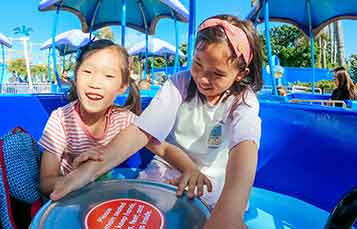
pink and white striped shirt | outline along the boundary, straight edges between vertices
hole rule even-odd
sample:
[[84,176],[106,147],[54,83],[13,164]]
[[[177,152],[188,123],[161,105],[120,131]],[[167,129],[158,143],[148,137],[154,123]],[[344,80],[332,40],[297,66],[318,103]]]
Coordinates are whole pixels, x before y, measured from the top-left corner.
[[71,172],[73,160],[81,154],[90,149],[105,146],[123,129],[127,127],[133,122],[136,115],[129,111],[120,108],[116,106],[112,106],[108,111],[106,115],[106,127],[103,136],[97,137],[92,136],[89,132],[88,129],[81,119],[78,111],[79,105],[78,101],[74,101],[53,111],[46,125],[39,143],[45,150],[56,155],[60,163],[60,171],[63,176]]

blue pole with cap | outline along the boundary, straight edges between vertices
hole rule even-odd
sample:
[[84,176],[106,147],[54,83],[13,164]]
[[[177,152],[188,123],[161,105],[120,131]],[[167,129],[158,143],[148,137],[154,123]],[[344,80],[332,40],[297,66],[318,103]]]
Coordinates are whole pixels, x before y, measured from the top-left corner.
[[273,95],[277,95],[278,94],[277,91],[276,84],[274,76],[274,66],[272,56],[272,51],[270,39],[270,32],[269,13],[269,0],[265,0],[265,5],[264,3],[265,11],[265,17],[264,15],[265,23],[265,28],[266,44],[268,55],[268,60],[270,69],[270,73],[272,81],[273,91]]

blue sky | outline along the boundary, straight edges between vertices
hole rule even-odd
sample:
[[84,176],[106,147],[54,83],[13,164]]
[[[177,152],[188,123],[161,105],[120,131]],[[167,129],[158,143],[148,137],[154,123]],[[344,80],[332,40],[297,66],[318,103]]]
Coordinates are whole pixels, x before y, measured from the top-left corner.
[[[39,50],[39,45],[46,41],[51,35],[52,26],[54,17],[54,11],[46,12],[39,12],[37,8],[39,0],[24,0],[19,4],[8,0],[1,4],[0,22],[0,33],[10,37],[17,37],[13,33],[13,28],[24,25],[34,28],[31,34],[31,40],[33,43],[33,62],[45,61],[47,53]],[[224,13],[228,13],[243,17],[249,12],[250,6],[250,0],[223,0],[219,1],[213,0],[197,0],[197,24],[205,18],[212,15]],[[357,47],[354,40],[357,35],[357,21],[345,20],[343,25],[345,40],[345,48],[346,56],[353,54],[357,54]],[[167,19],[163,19],[158,23],[155,37],[174,43],[174,25],[173,21]],[[57,29],[59,33],[76,28],[80,28],[80,24],[77,17],[70,13],[62,12]],[[131,30],[127,32],[127,47],[143,39],[143,35],[138,32]],[[186,41],[188,28],[187,24],[179,23],[180,43]],[[120,27],[116,25],[113,29],[116,40],[120,40]],[[14,49],[19,50],[18,55],[21,55],[22,46],[17,43]],[[188,9],[188,0],[183,0],[182,2]]]

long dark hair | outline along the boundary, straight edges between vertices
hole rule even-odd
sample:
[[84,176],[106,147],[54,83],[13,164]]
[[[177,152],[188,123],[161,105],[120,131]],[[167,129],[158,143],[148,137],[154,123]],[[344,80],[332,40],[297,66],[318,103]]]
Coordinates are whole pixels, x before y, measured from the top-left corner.
[[[203,23],[207,20],[214,18],[224,20],[233,25],[238,27],[244,31],[247,36],[252,53],[252,60],[248,66],[243,57],[232,56],[232,62],[236,65],[240,72],[244,71],[248,67],[250,71],[248,75],[244,79],[235,82],[230,89],[231,93],[237,97],[236,101],[244,101],[245,95],[248,89],[252,89],[255,93],[261,89],[263,83],[262,78],[262,55],[260,41],[259,37],[253,25],[250,21],[239,20],[237,17],[230,15],[217,15],[206,19]],[[224,31],[219,25],[214,27],[210,27],[198,32],[195,44],[195,48],[205,49],[208,44],[217,43],[226,43],[232,48]],[[197,89],[195,82],[191,79],[188,89],[188,94],[185,100],[189,101],[195,96],[196,92],[202,100],[206,99]]]
[[347,71],[344,67],[338,67],[334,69],[335,78],[339,81],[338,89],[344,92],[344,95],[350,99],[355,100],[357,99],[357,94],[354,83],[353,82]]
[[[125,48],[124,48],[119,45],[114,43],[111,40],[102,39],[96,40],[81,48],[80,52],[78,56],[77,61],[74,72],[75,76],[75,82],[76,80],[77,72],[84,60],[97,51],[102,49],[111,48],[117,51],[121,59],[121,71],[122,79],[123,83],[129,85],[129,94],[125,104],[124,108],[130,110],[134,113],[138,115],[141,113],[141,106],[140,93],[138,88],[134,81],[130,76],[129,63],[129,56]],[[78,98],[75,85],[73,83],[69,96],[69,100],[72,101],[77,100]]]

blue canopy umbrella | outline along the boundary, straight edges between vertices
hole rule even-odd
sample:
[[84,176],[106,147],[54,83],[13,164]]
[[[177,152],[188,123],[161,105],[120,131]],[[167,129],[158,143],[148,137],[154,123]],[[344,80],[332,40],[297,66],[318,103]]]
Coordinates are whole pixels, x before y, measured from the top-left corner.
[[[78,29],[74,29],[60,34],[55,37],[55,46],[56,48],[59,52],[60,56],[64,56],[68,54],[76,52],[79,48],[87,44],[90,40],[89,35],[90,37],[89,33],[84,33],[80,30]],[[52,38],[51,38],[41,45],[40,49],[43,50],[52,48]]]
[[[293,24],[299,28],[306,35],[310,38],[311,52],[311,56],[313,71],[313,85],[312,92],[314,93],[315,86],[314,55],[314,37],[327,25],[332,22],[342,19],[357,19],[357,0],[297,0],[293,2],[281,0],[258,0],[256,5],[248,16],[247,18],[256,23],[259,23],[265,21],[269,65],[272,66],[272,54],[269,35],[269,20],[272,21],[285,22]],[[271,74],[273,81],[273,86],[276,95],[276,86],[273,77],[274,72],[271,70]]]
[[[148,47],[146,47],[146,40],[140,42],[131,47],[128,51],[129,55],[134,56],[145,57],[146,53],[146,49],[148,51],[147,56],[160,56],[165,58],[166,60],[168,56],[176,55],[177,51],[175,46],[172,45],[167,42],[157,38],[151,37],[150,36],[148,44]],[[179,50],[178,51],[178,55],[182,57],[186,56]],[[152,60],[151,64],[152,76],[153,74],[153,62]],[[175,61],[175,65],[177,64]],[[175,66],[176,70],[177,66]],[[146,73],[145,71],[144,74]]]
[[[175,21],[175,29],[177,25],[176,21],[188,22],[189,14],[183,5],[177,0],[133,0],[129,1],[125,0],[108,0],[104,1],[98,0],[94,1],[68,0],[42,0],[39,5],[39,11],[56,10],[58,16],[59,10],[63,10],[71,12],[78,16],[81,22],[83,32],[91,32],[105,26],[113,25],[117,24],[122,26],[122,40],[121,44],[125,47],[125,27],[128,26],[138,31],[145,32],[147,41],[149,34],[154,34],[156,25],[159,19],[164,18],[173,18]],[[178,33],[176,29],[176,46],[178,46]],[[55,34],[55,30],[58,18],[56,16],[54,30],[53,34]],[[178,56],[176,56],[176,62],[178,62]],[[144,65],[147,66],[147,60]]]
[[[123,1],[119,0],[93,1],[67,0],[41,0],[39,7],[40,11],[54,10],[58,7],[62,10],[69,11],[78,16],[81,22],[83,32],[89,32],[110,25],[121,25]],[[184,22],[188,22],[188,12],[180,2],[176,0],[132,0],[130,1],[126,1],[126,25],[141,32],[146,32],[145,28],[147,25],[147,32],[150,34],[154,34],[156,24],[160,18],[172,18],[175,16],[177,20]],[[144,12],[145,18],[143,18],[142,11]]]
[[4,77],[6,64],[5,63],[5,51],[4,46],[9,47],[7,48],[11,48],[12,46],[10,40],[4,35],[0,33],[0,43],[2,50],[2,71],[1,76],[0,85],[2,85],[2,82]]
[[[40,48],[42,50],[49,49],[53,48],[53,44],[57,50],[58,50],[60,55],[63,58],[68,54],[76,52],[79,48],[87,44],[90,40],[90,34],[88,33],[83,33],[81,30],[75,29],[68,31],[60,34],[55,37],[54,41],[54,43],[52,38],[48,39]],[[60,79],[55,60],[56,60],[54,57],[54,70],[58,84],[61,87]],[[48,76],[50,80],[50,53],[52,52],[49,52],[48,63]],[[64,67],[64,58],[63,60],[63,69]]]

